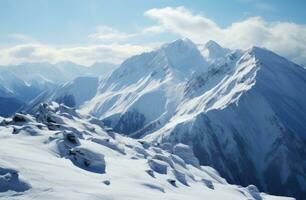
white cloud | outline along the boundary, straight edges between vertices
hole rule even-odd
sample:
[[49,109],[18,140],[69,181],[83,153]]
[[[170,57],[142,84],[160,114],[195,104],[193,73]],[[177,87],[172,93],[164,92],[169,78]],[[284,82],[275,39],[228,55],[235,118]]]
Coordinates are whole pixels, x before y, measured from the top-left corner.
[[133,55],[141,53],[145,51],[149,51],[152,47],[148,46],[144,46],[128,44],[115,44],[95,45],[72,47],[54,47],[46,45],[40,44],[25,44],[11,47],[0,48],[0,64],[3,65],[17,64],[25,62],[46,62],[55,63],[61,61],[66,61],[68,60],[80,64],[86,65],[90,65],[96,62],[107,62],[119,64],[121,62],[125,59]]
[[[202,15],[193,13],[189,10],[183,7],[168,7],[157,9],[150,9],[143,14],[157,22],[151,26],[143,28],[134,33],[124,33],[110,27],[104,26],[99,27],[96,32],[88,37],[98,40],[102,40],[103,44],[82,46],[70,46],[59,47],[43,44],[28,36],[17,34],[11,36],[24,44],[8,47],[0,47],[0,65],[15,64],[25,62],[38,62],[45,61],[53,63],[61,61],[68,60],[81,64],[89,65],[95,62],[100,61],[119,63],[130,56],[153,49],[158,45],[160,41],[147,45],[142,44],[138,45],[128,44],[128,39],[139,37],[146,37],[151,34],[167,33],[173,33],[181,37],[187,37],[199,44],[203,44],[209,40],[214,40],[226,47],[231,48],[238,48],[245,49],[254,45],[268,48],[290,59],[302,64],[306,65],[306,25],[284,22],[267,22],[260,17],[254,17],[233,23],[226,28],[221,27],[212,20]],[[118,44],[118,42],[126,40],[127,44]]]
[[136,35],[134,34],[130,34],[123,32],[121,32],[111,27],[107,26],[100,26],[95,29],[97,29],[95,33],[89,35],[89,37],[93,39],[98,40],[105,42],[109,42],[116,41],[116,42],[120,41],[125,40],[134,36]]
[[225,47],[234,48],[240,48],[244,49],[254,45],[268,48],[297,62],[305,64],[306,62],[306,25],[284,22],[275,22],[273,23],[264,21],[261,17],[254,17],[238,22],[232,23],[229,27],[222,28],[210,19],[204,16],[195,14],[183,7],[171,8],[173,7],[165,7],[167,8],[156,9],[152,9],[145,12],[145,16],[146,16],[157,21],[156,25],[159,29],[177,34],[181,37],[187,37],[198,43],[204,43],[210,40],[215,40]]
[[157,25],[148,27],[142,29],[141,32],[142,34],[153,33],[153,34],[157,33],[161,33],[166,31],[164,27],[160,25]]

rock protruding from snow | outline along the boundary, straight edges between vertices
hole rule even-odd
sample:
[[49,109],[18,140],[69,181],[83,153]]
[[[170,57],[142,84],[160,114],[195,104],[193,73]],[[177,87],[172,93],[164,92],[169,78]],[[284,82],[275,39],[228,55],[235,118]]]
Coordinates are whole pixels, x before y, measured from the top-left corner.
[[74,145],[80,145],[80,142],[76,134],[72,132],[66,132],[66,131],[62,134],[64,135],[64,139],[73,144]]
[[158,153],[159,154],[155,154],[153,157],[153,159],[163,161],[167,163],[168,163],[169,166],[173,167],[174,165],[172,160],[168,156]]
[[[112,134],[99,125],[90,122],[91,118],[74,113],[55,103],[46,105],[43,113],[47,114],[44,118],[40,115],[33,116],[27,115],[29,120],[20,124],[6,123],[0,125],[0,198],[6,198],[17,197],[21,199],[30,199],[36,196],[45,199],[71,199],[71,197],[90,199],[94,198],[119,199],[129,198],[137,200],[150,198],[154,199],[173,198],[179,200],[189,199],[194,200],[200,196],[206,199],[220,198],[225,199],[240,199],[255,198],[254,194],[262,195],[255,191],[229,184],[219,176],[217,172],[208,166],[195,167],[190,164],[186,164],[185,160],[190,163],[186,155],[193,157],[190,148],[185,155],[180,150],[189,149],[184,145],[173,151],[179,154],[173,155],[170,148],[161,149],[159,143],[151,143],[146,140],[136,140],[116,133]],[[51,116],[55,123],[60,123],[60,128],[53,130],[48,129],[49,120],[46,119]],[[204,178],[209,183],[213,184],[215,190],[207,190],[203,182]],[[12,129],[16,127],[24,134],[12,134]],[[270,200],[270,195],[264,195],[264,199]],[[20,180],[19,173],[24,175]],[[3,119],[8,122],[12,119]],[[141,193],[135,193],[141,189]]]
[[193,152],[191,148],[187,145],[180,143],[178,144],[176,144],[173,149],[173,154],[174,154],[180,157],[185,163],[190,164],[196,167],[200,167],[200,165],[198,159],[195,157]]
[[152,170],[158,173],[163,174],[167,174],[167,170],[169,165],[167,165],[169,164],[165,162],[160,160],[153,159],[149,159],[148,162],[149,165]]
[[12,191],[19,192],[23,192],[30,189],[31,188],[30,184],[22,180],[20,180],[18,171],[8,168],[4,168],[0,167],[0,192],[5,192],[10,190]]
[[214,186],[212,181],[210,180],[204,179],[202,180],[203,182],[208,188],[213,189],[214,189]]
[[97,153],[88,149],[77,147],[78,148],[74,148],[69,151],[68,158],[77,166],[89,171],[97,173],[105,173],[106,167],[106,163],[104,157],[105,156],[101,153]]
[[173,170],[172,172],[177,180],[183,184],[187,186],[189,186],[187,180],[186,179],[186,175],[182,172],[181,172],[178,170]]
[[251,195],[255,200],[262,200],[262,196],[261,198],[260,193],[257,187],[253,185],[249,185],[248,187],[247,185],[247,189]]

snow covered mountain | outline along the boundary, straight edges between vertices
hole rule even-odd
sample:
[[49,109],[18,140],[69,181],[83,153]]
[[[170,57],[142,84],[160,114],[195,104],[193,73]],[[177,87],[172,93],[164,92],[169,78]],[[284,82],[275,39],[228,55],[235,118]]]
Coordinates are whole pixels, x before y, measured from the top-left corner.
[[[69,62],[61,62],[56,64],[42,63],[24,63],[19,65],[9,66],[0,66],[0,96],[1,100],[0,105],[0,116],[9,116],[34,99],[43,95],[42,93],[47,94],[66,83],[68,84],[59,89],[63,92],[66,88],[71,87],[68,82],[73,82],[73,79],[83,76],[88,76],[88,79],[92,79],[92,81],[89,80],[89,88],[95,83],[97,78],[89,78],[99,76],[103,77],[110,73],[115,67],[113,64],[103,63],[96,63],[90,67],[86,67]],[[82,94],[77,96],[77,101],[86,99],[87,95],[91,95],[91,90],[87,91],[85,87],[84,92],[80,91]],[[76,88],[71,88],[68,92],[72,90],[76,91]],[[80,82],[78,79],[74,85]],[[81,102],[76,102],[77,104]]]
[[80,76],[101,76],[105,74],[108,74],[111,70],[115,68],[115,65],[107,63],[97,63],[89,67],[84,66],[80,65],[67,61],[61,62],[54,64],[46,63],[23,63],[18,65],[6,66],[1,66],[0,69],[2,71],[6,71],[12,74],[25,82],[29,85],[34,86],[38,86],[43,87],[41,86],[52,84],[56,84],[56,85],[65,83],[74,79]]
[[39,106],[34,115],[15,114],[12,118],[0,118],[0,199],[32,199],[91,199],[131,199],[135,200],[152,199],[207,199],[264,200],[288,200],[293,198],[271,196],[260,192],[253,184],[246,187],[228,184],[213,168],[206,166],[200,166],[192,151],[187,145],[179,144],[173,146],[168,144],[148,143],[143,140],[136,140],[123,136],[105,128],[98,119],[89,116],[85,117],[71,108],[53,102],[48,104],[44,103]]
[[58,103],[63,104],[70,107],[78,107],[94,97],[97,91],[99,81],[99,77],[92,77],[78,77],[73,80],[63,84],[51,90],[48,90],[42,93],[27,105],[25,105],[23,111],[28,113],[32,113],[33,109],[35,111],[38,106],[39,106],[41,102],[49,102],[54,101]]
[[196,74],[203,73],[208,70],[208,64],[196,47],[189,39],[183,39],[165,45],[156,51],[135,56],[127,60],[117,69],[112,73],[110,77],[101,82],[98,90],[98,94],[81,109],[85,113],[89,113],[104,119],[117,131],[127,134],[133,133],[146,126],[157,126],[163,122],[168,121],[183,97],[185,82]]
[[81,107],[81,114],[91,114],[103,120],[105,124],[112,127],[117,132],[152,142],[177,144],[182,143],[190,145],[201,164],[213,166],[230,182],[244,185],[255,184],[262,190],[274,194],[293,196],[301,200],[306,197],[306,134],[306,73],[305,69],[268,50],[256,47],[245,50],[231,50],[223,48],[215,42],[208,42],[201,53],[196,46],[189,39],[183,39],[163,46],[155,51],[135,56],[127,60],[107,78],[101,82],[96,96]]
[[199,49],[204,57],[211,63],[215,63],[219,61],[220,60],[224,59],[224,57],[231,52],[231,50],[226,48],[221,47],[219,44],[214,41],[211,40],[207,42],[203,47],[199,47]]

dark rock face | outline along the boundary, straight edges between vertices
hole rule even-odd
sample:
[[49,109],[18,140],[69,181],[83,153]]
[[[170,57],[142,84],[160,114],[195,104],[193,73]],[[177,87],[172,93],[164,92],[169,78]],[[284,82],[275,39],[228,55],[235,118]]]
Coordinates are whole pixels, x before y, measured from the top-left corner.
[[131,110],[133,111],[129,111],[120,116],[120,118],[117,124],[115,125],[114,130],[117,132],[123,133],[128,135],[135,132],[140,129],[143,128],[145,121],[146,120],[144,115],[140,113],[136,110]]
[[62,97],[56,99],[55,101],[60,104],[63,104],[69,107],[74,107],[76,106],[75,99],[73,95],[66,95]]
[[[214,168],[231,183],[247,186],[252,184],[257,186],[259,190],[264,191],[270,194],[295,197],[299,200],[305,199],[306,191],[303,190],[306,178],[306,169],[302,162],[306,160],[306,154],[304,144],[296,135],[291,133],[283,128],[279,127],[279,124],[275,124],[276,129],[281,130],[280,134],[276,136],[269,150],[264,155],[263,161],[264,169],[259,171],[258,166],[260,154],[256,155],[254,152],[256,147],[250,145],[258,142],[253,141],[255,137],[248,137],[250,134],[241,130],[235,129],[233,125],[235,122],[230,120],[225,117],[220,119],[215,118],[217,112],[223,112],[223,115],[217,114],[220,116],[227,116],[226,112],[233,112],[230,107],[228,110],[216,111],[206,114],[200,114],[193,123],[190,129],[184,129],[180,128],[174,129],[169,138],[164,138],[164,142],[169,142],[176,143],[180,142],[192,145],[195,156],[199,159],[201,165],[208,165]],[[239,108],[235,108],[234,112],[237,112],[241,116]],[[288,177],[283,177],[283,173],[288,173]],[[251,126],[245,129],[247,131],[252,129]],[[256,140],[260,137],[259,132],[255,139]],[[264,147],[257,146],[259,149]]]
[[7,117],[11,116],[13,114],[18,111],[21,107],[25,105],[25,103],[17,99],[13,98],[0,97],[0,116]]

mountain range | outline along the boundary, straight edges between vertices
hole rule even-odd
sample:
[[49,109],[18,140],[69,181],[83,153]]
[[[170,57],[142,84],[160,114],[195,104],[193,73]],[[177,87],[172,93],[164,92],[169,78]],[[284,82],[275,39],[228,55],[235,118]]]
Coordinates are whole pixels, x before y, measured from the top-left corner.
[[[36,116],[43,102],[56,102],[76,109],[82,119],[96,119],[90,122],[99,122],[104,128],[109,127],[126,140],[144,141],[150,145],[157,144],[163,149],[172,148],[179,144],[189,147],[195,156],[185,161],[197,167],[205,165],[213,167],[230,183],[245,186],[256,185],[259,190],[275,195],[291,196],[301,200],[306,197],[306,100],[306,69],[264,48],[254,47],[243,50],[233,50],[222,47],[214,41],[210,41],[204,45],[198,46],[188,39],[179,39],[150,52],[143,53],[129,58],[107,75],[101,75],[102,71],[76,70],[76,66],[69,68],[64,64],[53,65],[55,72],[51,66],[44,77],[41,71],[34,73],[25,73],[21,70],[7,69],[12,75],[0,79],[4,89],[0,88],[2,97],[16,99],[15,103],[24,112]],[[73,119],[78,117],[67,114],[63,116]],[[18,91],[26,91],[27,86],[32,92],[18,93]],[[265,199],[265,197],[257,197],[251,196],[250,199]],[[91,75],[101,74],[99,78]]]
[[115,68],[115,65],[107,63],[96,63],[89,67],[87,67],[66,61],[54,64],[46,63],[23,63],[18,65],[6,66],[0,66],[0,97],[1,101],[0,106],[0,115],[5,116],[9,116],[29,103],[43,93],[56,88],[80,76],[88,76],[92,77],[105,76],[112,70]]

